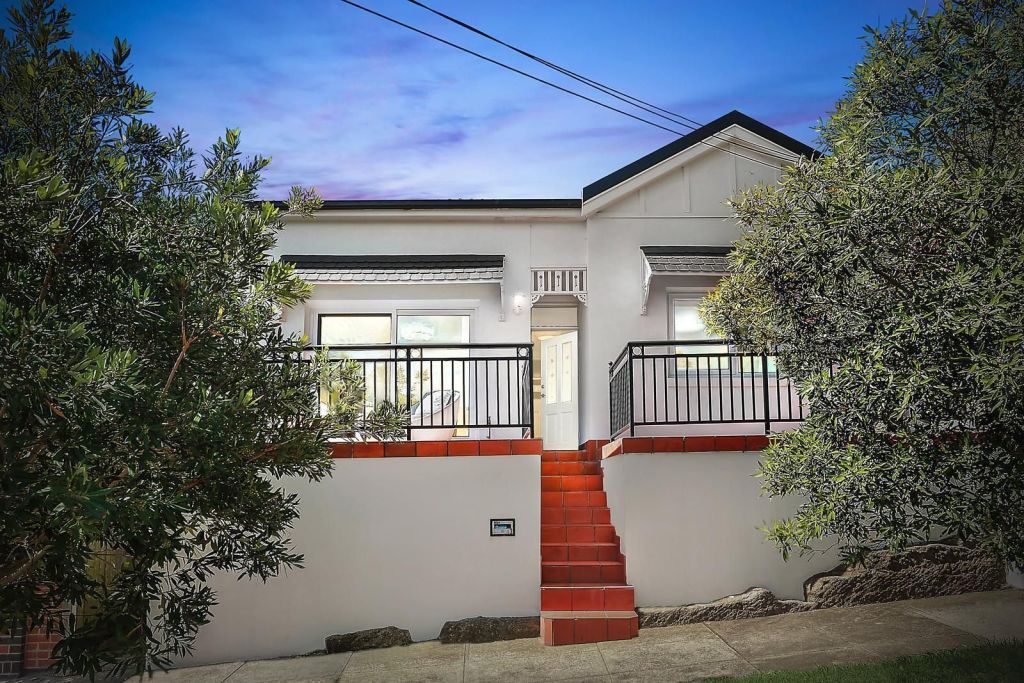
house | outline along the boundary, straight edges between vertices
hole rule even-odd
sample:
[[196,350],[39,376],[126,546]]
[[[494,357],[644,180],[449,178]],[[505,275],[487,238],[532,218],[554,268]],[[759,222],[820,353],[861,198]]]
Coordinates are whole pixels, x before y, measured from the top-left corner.
[[834,554],[785,563],[756,527],[792,511],[796,502],[761,498],[753,474],[767,431],[790,428],[803,418],[802,403],[769,357],[747,355],[706,333],[696,312],[697,303],[727,272],[726,252],[741,233],[725,201],[748,185],[778,182],[781,165],[815,153],[811,148],[735,110],[583,188],[580,198],[327,201],[314,216],[288,218],[276,253],[315,287],[309,301],[282,314],[284,331],[303,334],[332,357],[358,363],[365,381],[367,414],[386,401],[410,409],[407,439],[385,444],[363,441],[337,445],[334,477],[324,482],[285,481],[302,499],[302,517],[292,536],[306,557],[305,570],[258,585],[226,579],[216,585],[221,602],[199,640],[196,661],[293,654],[318,647],[327,634],[391,625],[410,629],[415,639],[434,638],[445,621],[477,616],[541,615],[541,636],[550,644],[629,638],[637,634],[635,607],[703,602],[762,585],[784,598],[801,598],[804,578],[835,566]]
[[[744,187],[777,181],[783,161],[814,154],[811,148],[735,111],[584,187],[581,199],[327,201],[315,217],[289,219],[277,249],[315,289],[311,300],[286,314],[283,326],[364,365],[368,407],[386,400],[412,408],[411,438],[541,438],[546,449],[573,449],[590,440],[632,434],[724,433],[766,433],[766,423],[801,420],[800,407],[787,385],[772,384],[767,413],[763,395],[740,394],[739,374],[761,373],[761,358],[738,358],[725,345],[708,343],[695,306],[727,270],[725,254],[739,234],[725,201]],[[658,342],[632,347],[630,363],[619,356],[635,341]],[[695,341],[688,345],[664,344],[677,338]]]

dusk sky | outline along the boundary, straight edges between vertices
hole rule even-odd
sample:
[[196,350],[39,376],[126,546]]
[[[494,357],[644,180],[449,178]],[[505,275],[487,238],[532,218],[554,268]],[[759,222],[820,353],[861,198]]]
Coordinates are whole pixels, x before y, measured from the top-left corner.
[[[585,185],[677,137],[572,97],[380,20],[336,0],[125,2],[121,0],[72,0],[75,45],[108,51],[116,34],[131,42],[135,80],[157,94],[152,118],[161,128],[184,127],[198,150],[207,146],[228,127],[241,128],[244,151],[273,157],[260,193],[266,198],[283,198],[291,185],[313,186],[329,199],[577,197]],[[424,0],[428,4],[537,55],[703,123],[736,108],[811,145],[816,140],[813,127],[845,90],[846,78],[861,56],[864,24],[883,25],[904,14],[910,0],[771,2],[576,0]],[[402,0],[359,0],[366,6],[575,90],[585,88]]]

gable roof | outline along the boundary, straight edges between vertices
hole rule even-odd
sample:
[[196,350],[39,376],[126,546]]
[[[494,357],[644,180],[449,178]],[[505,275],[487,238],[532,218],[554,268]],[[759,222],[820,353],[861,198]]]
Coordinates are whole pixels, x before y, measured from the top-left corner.
[[[517,210],[548,210],[581,209],[588,200],[634,177],[689,148],[699,144],[734,125],[739,126],[796,155],[813,159],[822,155],[817,150],[736,110],[728,113],[601,178],[582,188],[582,198],[468,199],[324,200],[321,207],[323,211],[454,210],[489,210],[494,209]],[[271,202],[279,208],[287,208],[286,202],[278,200]]]
[[737,125],[797,155],[814,158],[820,155],[817,150],[736,110],[727,114],[654,151],[584,187],[582,197],[584,202],[651,168],[657,164],[679,153],[732,126]]

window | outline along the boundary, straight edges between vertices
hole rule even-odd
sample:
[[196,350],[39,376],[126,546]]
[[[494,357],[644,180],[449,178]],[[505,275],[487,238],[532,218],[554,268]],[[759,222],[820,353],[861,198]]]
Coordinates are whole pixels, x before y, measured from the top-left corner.
[[[319,318],[318,341],[320,345],[332,347],[347,346],[383,346],[391,343],[392,318],[390,314],[321,314]],[[371,413],[378,403],[387,400],[394,401],[393,391],[388,390],[393,384],[387,363],[375,361],[387,357],[387,349],[347,349],[331,348],[328,353],[330,359],[351,359],[358,362],[364,385],[364,413]],[[329,383],[321,388],[321,403],[331,407],[339,398],[337,392],[341,389]]]
[[[438,349],[424,349],[410,352],[415,359],[409,366],[411,372],[410,396],[412,401],[413,421],[423,420],[424,407],[417,410],[419,405],[428,406],[435,401],[452,401],[456,425],[465,424],[469,395],[474,392],[465,363],[453,359],[470,357],[469,350],[454,348],[445,345],[470,343],[470,316],[463,314],[424,314],[398,314],[396,339],[398,345],[437,345]],[[399,364],[398,370],[400,386],[405,383],[405,367]],[[457,428],[456,436],[465,436],[469,433],[463,428]],[[431,358],[445,359],[434,362]]]
[[[758,356],[741,355],[731,351],[727,344],[695,344],[675,346],[675,354],[695,354],[694,357],[677,359],[677,372],[689,371],[732,371],[747,375],[760,374],[762,370],[762,359]],[[672,338],[685,341],[700,341],[718,339],[708,332],[698,313],[701,298],[690,297],[672,299]],[[777,371],[775,356],[768,356],[767,372],[774,375]]]
[[391,344],[391,316],[387,314],[324,314],[319,316],[318,343],[325,346]]
[[[671,327],[673,339],[685,341],[701,341],[718,339],[708,332],[698,313],[700,297],[673,298],[671,309]],[[675,346],[675,354],[705,354],[686,358],[677,358],[677,371],[694,370],[703,371],[724,369],[729,369],[729,347],[725,344],[694,344]],[[719,356],[707,354],[724,354]]]
[[470,319],[469,315],[446,314],[437,315],[431,314],[398,314],[397,319],[397,343],[413,345],[436,344],[460,344],[469,343],[469,323]]
[[[470,316],[466,313],[420,313],[320,314],[317,336],[319,345],[334,347],[359,346],[367,347],[378,346],[385,348],[330,348],[330,358],[347,358],[358,362],[363,375],[365,408],[367,413],[386,400],[413,411],[413,422],[424,419],[423,412],[429,412],[434,404],[443,405],[447,400],[456,408],[455,424],[464,424],[464,413],[468,398],[474,391],[464,363],[456,359],[471,357],[468,349],[451,348],[451,345],[469,344],[470,339]],[[394,344],[401,346],[434,346],[438,348],[406,350],[386,348]],[[330,386],[322,389],[323,403],[331,405]],[[456,435],[466,436],[465,428],[457,428]]]

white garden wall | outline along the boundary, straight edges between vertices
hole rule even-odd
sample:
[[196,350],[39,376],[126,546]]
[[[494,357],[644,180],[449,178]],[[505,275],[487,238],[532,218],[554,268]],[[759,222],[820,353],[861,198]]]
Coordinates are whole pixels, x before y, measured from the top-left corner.
[[[201,630],[192,664],[299,654],[323,647],[326,635],[392,625],[409,629],[415,641],[436,638],[445,621],[475,616],[518,616],[539,614],[540,554],[540,519],[539,456],[517,455],[492,457],[384,458],[334,460],[334,477],[314,484],[289,478],[284,485],[301,496],[301,517],[291,535],[298,550],[305,554],[305,567],[264,583],[221,575],[212,582],[221,602],[215,609],[213,621]],[[516,517],[516,537],[489,537],[489,519],[497,517]]]
[[771,520],[781,518],[795,510],[795,501],[763,498],[759,492],[760,480],[754,477],[759,452],[715,452],[676,454],[621,454],[604,460],[604,484],[614,524],[620,536],[626,560],[627,581],[635,586],[637,606],[671,606],[710,601],[757,586],[767,587],[782,599],[803,599],[803,581],[812,575],[834,568],[839,562],[834,552],[786,561],[758,529]]

